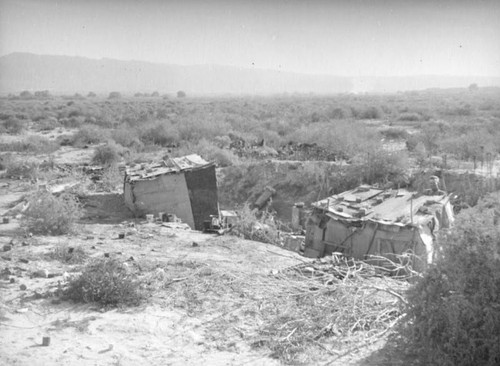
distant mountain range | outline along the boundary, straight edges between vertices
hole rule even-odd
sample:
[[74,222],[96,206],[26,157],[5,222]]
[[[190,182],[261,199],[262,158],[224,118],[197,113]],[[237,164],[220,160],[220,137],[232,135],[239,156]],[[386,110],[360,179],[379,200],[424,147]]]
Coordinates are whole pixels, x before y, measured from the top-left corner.
[[446,88],[467,87],[473,83],[483,86],[500,86],[500,77],[426,76],[384,77],[349,77],[326,75],[314,75],[216,65],[201,65],[189,66],[108,59],[92,59],[80,57],[40,55],[25,53],[14,53],[0,57],[0,94],[18,93],[24,90],[32,91],[48,90],[53,94],[86,94],[91,91],[100,94],[117,91],[123,94],[146,93],[157,91],[161,94],[175,93],[179,90],[183,90],[189,95],[212,94],[264,94],[287,93],[309,93],[326,94],[356,92],[391,92],[432,88]]

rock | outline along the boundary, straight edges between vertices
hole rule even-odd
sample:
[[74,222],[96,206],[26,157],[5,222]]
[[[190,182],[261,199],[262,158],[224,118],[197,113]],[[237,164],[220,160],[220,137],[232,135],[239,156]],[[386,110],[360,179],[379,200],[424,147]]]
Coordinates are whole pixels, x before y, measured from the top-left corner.
[[104,257],[109,258],[110,256],[110,254],[108,253],[104,253]]
[[30,244],[26,241],[23,241],[22,244],[22,246],[27,246]]
[[19,308],[21,309],[17,309],[16,312],[19,313],[24,313],[28,312],[28,308]]
[[42,270],[38,270],[33,273],[34,276],[37,277],[44,278],[48,278],[49,274],[48,270],[44,269]]
[[1,257],[3,259],[7,261],[11,261],[13,259],[10,257],[5,255]]
[[94,238],[94,236],[88,236],[87,235],[86,240],[93,240]]
[[135,261],[134,257],[132,256],[128,259],[126,260],[128,261]]
[[20,290],[24,291],[27,290],[27,286],[25,284],[21,284],[20,286]]
[[24,258],[20,258],[19,261],[20,262],[25,263],[25,264],[29,263],[29,260],[28,260]]
[[3,251],[6,252],[11,250],[12,248],[12,246],[8,244],[5,244],[3,247]]
[[11,277],[9,281],[11,284],[14,283],[15,283],[15,278]]
[[62,273],[49,273],[48,276],[48,278],[53,278],[58,276],[62,276]]
[[200,245],[196,242],[192,242],[192,247],[197,247]]

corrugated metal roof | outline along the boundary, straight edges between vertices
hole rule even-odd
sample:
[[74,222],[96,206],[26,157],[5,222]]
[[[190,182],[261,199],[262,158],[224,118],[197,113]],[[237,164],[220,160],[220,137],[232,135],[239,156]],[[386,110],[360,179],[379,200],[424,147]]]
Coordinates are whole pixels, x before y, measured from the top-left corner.
[[437,210],[441,210],[444,205],[449,201],[447,195],[433,196],[421,195],[402,189],[394,189],[386,190],[368,186],[361,186],[356,189],[332,196],[312,204],[312,206],[327,212],[329,217],[352,221],[373,221],[385,224],[404,226],[410,224],[417,224],[428,221],[434,214]]
[[173,174],[194,169],[206,167],[214,164],[206,161],[197,154],[193,154],[176,158],[171,158],[157,162],[141,164],[137,164],[133,166],[126,166],[126,179],[130,181],[134,181],[152,179],[158,176],[166,174]]

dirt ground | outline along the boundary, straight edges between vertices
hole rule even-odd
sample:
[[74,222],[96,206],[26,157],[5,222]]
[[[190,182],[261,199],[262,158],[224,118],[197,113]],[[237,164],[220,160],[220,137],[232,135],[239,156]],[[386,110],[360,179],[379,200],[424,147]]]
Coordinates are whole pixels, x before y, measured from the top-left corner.
[[[187,282],[183,293],[167,287],[156,292],[139,307],[107,309],[91,304],[77,304],[61,298],[59,292],[72,276],[78,275],[82,265],[66,263],[49,256],[59,248],[80,248],[91,258],[115,258],[142,273],[156,273],[166,268],[174,269],[170,281],[182,283],[194,273],[223,279],[238,286],[242,279],[255,279],[256,283],[248,291],[258,287],[258,280],[283,269],[310,261],[298,254],[274,246],[233,237],[204,234],[173,224],[148,223],[132,215],[127,209],[119,192],[94,192],[81,198],[86,211],[73,236],[34,236],[21,230],[19,212],[9,211],[40,184],[24,180],[15,180],[3,178],[0,182],[0,218],[8,212],[10,223],[0,223],[0,365],[268,365],[282,364],[266,347],[256,347],[248,340],[257,339],[254,333],[260,324],[244,309],[245,298],[235,300],[233,296],[239,289],[225,290],[222,286],[219,293],[192,293],[204,289]],[[396,365],[409,364],[408,360],[402,361],[387,342],[387,333],[374,342],[327,351],[317,356],[314,364],[333,365]],[[94,150],[63,147],[52,156],[57,164],[83,164],[89,162]],[[42,346],[43,337],[50,337],[50,345]],[[181,298],[174,298],[181,294],[189,294]],[[121,233],[125,234],[124,239],[118,239]],[[37,273],[48,274],[41,277]]]
[[[151,270],[167,263],[178,265],[185,269],[237,276],[265,276],[281,269],[303,263],[309,260],[295,253],[273,246],[232,237],[204,234],[173,224],[148,223],[132,217],[120,205],[120,195],[105,194],[87,199],[87,214],[85,220],[78,224],[76,235],[52,237],[24,235],[15,217],[7,224],[0,224],[0,248],[4,248],[0,258],[0,292],[1,300],[0,317],[0,364],[9,365],[275,365],[282,364],[263,348],[252,347],[245,335],[257,326],[248,322],[248,317],[238,313],[238,306],[226,305],[224,297],[207,299],[214,307],[199,311],[185,303],[181,306],[171,306],[176,302],[167,291],[157,293],[141,306],[121,309],[104,309],[95,305],[84,305],[62,300],[57,295],[58,287],[79,270],[78,265],[68,264],[47,256],[58,247],[82,248],[92,258],[108,256],[145,270]],[[400,364],[387,352],[383,352],[385,343],[385,338],[347,353],[325,353],[322,365],[363,365]],[[0,216],[23,196],[22,183],[2,181],[0,185]],[[115,207],[114,211],[123,213],[106,219],[103,207]],[[46,270],[50,278],[36,277],[36,271]],[[50,337],[50,345],[42,346],[42,337]],[[125,233],[125,239],[119,239],[119,233]],[[197,301],[195,296],[185,301]]]

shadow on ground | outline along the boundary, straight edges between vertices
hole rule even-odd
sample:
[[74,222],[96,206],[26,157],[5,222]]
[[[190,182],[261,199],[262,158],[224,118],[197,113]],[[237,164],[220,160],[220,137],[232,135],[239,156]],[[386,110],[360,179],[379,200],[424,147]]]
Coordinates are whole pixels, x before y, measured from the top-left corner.
[[95,223],[95,222],[112,224],[117,223],[135,218],[134,214],[126,207],[122,193],[97,193],[89,195],[80,198],[80,202],[83,204],[84,214],[82,221],[88,223]]

